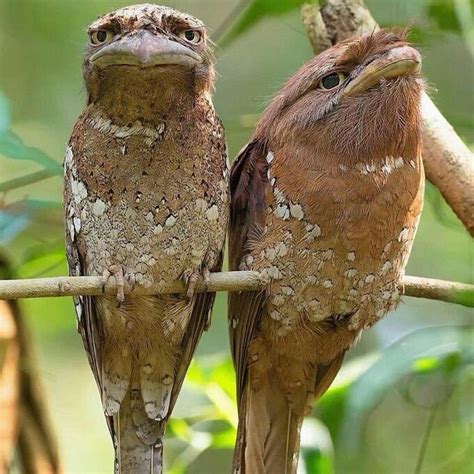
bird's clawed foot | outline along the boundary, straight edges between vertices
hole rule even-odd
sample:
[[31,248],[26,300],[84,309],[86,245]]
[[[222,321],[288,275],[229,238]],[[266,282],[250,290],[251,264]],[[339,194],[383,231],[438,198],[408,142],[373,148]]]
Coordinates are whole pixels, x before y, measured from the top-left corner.
[[186,287],[186,296],[189,300],[194,296],[197,282],[202,279],[206,292],[210,281],[210,272],[208,268],[204,267],[201,272],[197,271],[188,271],[183,274],[183,280]]
[[124,302],[125,298],[125,288],[132,290],[134,286],[134,279],[132,275],[127,275],[123,266],[121,265],[112,265],[103,272],[103,277],[106,283],[110,277],[114,277],[116,283],[117,289],[116,298],[119,306]]

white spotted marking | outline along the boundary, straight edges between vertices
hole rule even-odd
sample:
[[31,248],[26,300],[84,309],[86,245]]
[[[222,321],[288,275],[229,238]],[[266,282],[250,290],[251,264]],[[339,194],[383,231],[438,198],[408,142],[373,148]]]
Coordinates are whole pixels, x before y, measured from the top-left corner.
[[389,291],[383,291],[382,294],[382,298],[383,300],[387,300],[391,298],[391,292]]
[[362,175],[367,175],[368,173],[367,169],[364,163],[359,162],[358,164],[357,162],[355,166],[357,170],[359,170]]
[[383,173],[388,175],[389,174],[392,172],[392,166],[388,163],[384,163],[381,169],[381,170]]
[[304,216],[304,213],[302,208],[301,205],[297,204],[290,203],[290,215],[298,220],[302,220]]
[[272,164],[270,163],[272,162],[274,158],[274,154],[270,151],[269,151],[266,157],[266,160],[268,164]]
[[215,221],[218,219],[219,213],[217,205],[213,204],[206,212],[206,218],[211,222]]
[[347,260],[350,261],[354,261],[355,259],[355,253],[356,252],[352,251],[347,254]]
[[73,221],[74,225],[74,228],[77,235],[80,232],[81,228],[81,222],[80,218],[74,217]]
[[196,210],[200,212],[205,213],[207,209],[207,203],[204,199],[200,198],[199,197],[196,201]]
[[75,231],[73,222],[70,222],[68,226],[70,237],[71,241],[74,241],[75,235]]
[[106,208],[106,204],[100,199],[96,199],[92,209],[92,213],[96,216],[102,216],[104,213]]
[[64,175],[66,175],[68,169],[72,168],[74,158],[73,151],[71,146],[68,146],[66,150],[64,163],[64,167],[63,172],[64,170]]
[[358,272],[358,270],[354,268],[352,268],[345,271],[344,275],[349,278],[353,278]]
[[267,269],[267,273],[270,278],[275,279],[281,279],[283,276],[281,272],[278,267],[274,266],[272,266]]
[[394,167],[398,169],[399,168],[403,167],[404,163],[404,161],[403,157],[399,157],[394,160]]
[[376,166],[373,162],[371,163],[366,163],[365,166],[368,173],[372,173],[376,171]]
[[85,186],[82,182],[75,179],[71,176],[70,181],[71,192],[74,198],[75,203],[78,204],[84,199],[86,198],[88,194]]
[[375,275],[373,274],[368,274],[365,279],[365,282],[368,283],[372,283],[375,279]]
[[165,226],[170,227],[171,227],[175,224],[177,219],[174,215],[170,215],[166,220],[165,222]]
[[[145,137],[145,143],[150,146],[152,146],[156,140],[161,139],[165,129],[165,124],[161,123],[156,126],[146,125],[137,120],[130,126],[121,126],[113,124],[110,119],[108,119],[98,115],[90,117],[87,121],[87,123],[100,132],[113,135],[117,138],[126,139],[134,135],[140,135]],[[125,154],[123,148],[121,153]]]
[[390,261],[386,261],[381,268],[380,273],[381,275],[385,275],[389,272],[392,267],[392,263]]
[[282,257],[286,256],[288,252],[286,245],[282,242],[281,242],[277,244],[275,248],[275,252],[277,256]]
[[274,310],[270,313],[270,316],[273,320],[278,321],[280,321],[282,318],[281,314],[278,311]]
[[147,374],[151,374],[152,370],[152,369],[151,365],[148,364],[142,367],[142,369],[143,373]]
[[313,285],[315,285],[317,283],[317,279],[316,276],[312,275],[309,275],[305,277],[305,281],[310,284]]
[[322,285],[323,287],[328,289],[333,287],[333,284],[331,280],[329,279],[327,279],[323,281]]
[[279,204],[287,202],[284,194],[279,188],[275,187],[274,189],[274,193],[276,201]]
[[309,301],[308,305],[310,310],[312,311],[316,311],[320,306],[320,301],[316,299]]
[[322,259],[325,260],[329,260],[333,258],[334,257],[334,253],[333,249],[328,249],[322,253]]
[[399,241],[397,242],[404,242],[408,239],[409,233],[409,228],[405,227],[404,227],[400,233],[397,240]]
[[311,224],[307,224],[305,228],[307,232],[307,233],[303,239],[309,242],[312,242],[318,237],[321,235],[321,229],[317,224],[313,225]]
[[285,302],[286,301],[284,296],[280,294],[274,296],[272,300],[273,304],[276,306],[282,306]]
[[283,204],[278,204],[274,212],[275,215],[285,220],[289,219],[289,217],[290,213],[287,205]]

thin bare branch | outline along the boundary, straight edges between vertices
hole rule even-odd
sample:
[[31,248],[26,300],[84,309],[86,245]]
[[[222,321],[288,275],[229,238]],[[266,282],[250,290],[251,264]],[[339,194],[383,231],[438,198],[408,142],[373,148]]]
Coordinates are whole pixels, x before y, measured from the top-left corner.
[[55,176],[57,174],[48,169],[44,169],[39,171],[28,174],[0,183],[0,192],[5,192],[25,186],[30,185],[42,180]]
[[403,281],[404,288],[403,295],[435,300],[458,304],[470,307],[474,307],[474,285],[435,279],[425,278],[420,277],[406,276]]
[[[113,276],[106,281],[102,277],[88,276],[86,277],[61,277],[15,280],[0,280],[0,299],[7,299],[89,295],[115,295],[117,290]],[[432,279],[407,276],[402,283],[402,293],[408,296],[432,299],[474,307],[474,285]],[[195,291],[227,291],[231,292],[242,291],[255,291],[262,290],[266,284],[257,271],[236,271],[231,272],[212,273],[207,287],[202,280],[198,281]],[[141,286],[125,289],[126,294],[140,295],[157,294],[182,293],[186,290],[182,281],[176,281],[167,286],[155,285],[147,287]]]
[[[107,281],[102,277],[96,276],[86,276],[84,277],[60,277],[14,280],[0,280],[0,299],[34,298],[39,297],[93,295],[115,295],[117,290],[114,278],[110,277]],[[196,283],[196,292],[211,291],[252,291],[261,289],[264,283],[257,272],[235,272],[212,273],[207,288],[202,279]],[[140,295],[155,294],[185,293],[185,287],[182,281],[175,281],[171,285],[136,286],[132,289],[125,289],[126,294]]]

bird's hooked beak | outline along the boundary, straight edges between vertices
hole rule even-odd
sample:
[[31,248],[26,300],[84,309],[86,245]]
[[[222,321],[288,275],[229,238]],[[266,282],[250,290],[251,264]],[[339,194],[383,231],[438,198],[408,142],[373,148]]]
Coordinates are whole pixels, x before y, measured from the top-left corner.
[[342,93],[342,97],[351,96],[363,92],[379,83],[381,79],[390,79],[410,75],[418,75],[421,69],[421,57],[417,50],[409,46],[401,46],[392,49],[368,64],[353,80],[349,82]]
[[113,65],[124,65],[144,67],[150,67],[164,65],[176,65],[188,67],[193,67],[202,61],[202,57],[189,48],[160,34],[155,34],[146,30],[142,30],[135,34],[123,37],[103,47],[90,57],[90,62],[96,66],[102,68]]

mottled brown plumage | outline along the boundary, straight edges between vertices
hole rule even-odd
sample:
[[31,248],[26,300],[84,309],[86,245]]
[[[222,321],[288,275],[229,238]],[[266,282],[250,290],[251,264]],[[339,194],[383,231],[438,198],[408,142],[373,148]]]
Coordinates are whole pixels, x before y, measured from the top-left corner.
[[116,299],[108,297],[84,297],[76,301],[79,328],[100,390],[104,409],[116,450],[116,468],[125,473],[161,472],[163,433],[197,343],[208,321],[214,297],[210,294],[194,295],[193,286],[197,277],[220,269],[228,214],[228,176],[224,135],[221,123],[213,108],[210,95],[214,77],[211,52],[203,22],[167,7],[145,4],[123,8],[100,18],[89,27],[90,42],[84,58],[84,75],[89,102],[75,125],[65,157],[65,200],[68,261],[72,275],[114,275],[119,283],[134,285],[167,284],[182,277],[188,284],[188,295],[125,297],[120,287]]
[[230,269],[259,270],[269,281],[265,292],[231,294],[229,320],[233,356],[238,378],[239,429],[233,471],[247,474],[296,472],[301,422],[312,403],[326,391],[340,368],[345,353],[358,339],[363,329],[368,328],[396,306],[399,300],[398,286],[410,252],[422,206],[424,178],[419,144],[420,55],[399,35],[386,31],[348,40],[329,49],[307,63],[287,82],[264,113],[252,140],[240,153],[231,172],[231,214]]

